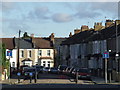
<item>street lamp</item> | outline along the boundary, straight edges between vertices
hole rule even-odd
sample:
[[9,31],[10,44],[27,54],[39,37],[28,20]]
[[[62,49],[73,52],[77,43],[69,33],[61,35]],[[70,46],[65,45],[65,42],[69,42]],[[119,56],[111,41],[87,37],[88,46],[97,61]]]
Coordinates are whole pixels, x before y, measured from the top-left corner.
[[116,63],[116,81],[118,81],[117,77],[118,75],[118,67],[119,69],[118,64],[118,58],[119,56],[118,51],[119,53],[118,48],[118,32],[117,28],[118,30],[117,25],[117,20],[115,21],[116,31],[116,53],[115,57]]

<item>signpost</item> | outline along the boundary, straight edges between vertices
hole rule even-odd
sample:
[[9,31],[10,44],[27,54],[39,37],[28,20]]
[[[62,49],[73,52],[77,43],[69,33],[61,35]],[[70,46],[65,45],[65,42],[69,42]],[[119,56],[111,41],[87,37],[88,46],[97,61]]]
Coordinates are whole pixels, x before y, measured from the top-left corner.
[[105,60],[105,83],[107,83],[107,60],[109,57],[109,52],[105,52],[103,53],[103,57]]
[[[8,51],[7,52],[7,56],[9,56],[9,65],[12,65],[10,63],[10,56],[12,56],[12,51],[10,50]],[[11,75],[10,71],[11,73],[10,68],[12,67],[9,66],[9,83],[10,81],[10,73]]]

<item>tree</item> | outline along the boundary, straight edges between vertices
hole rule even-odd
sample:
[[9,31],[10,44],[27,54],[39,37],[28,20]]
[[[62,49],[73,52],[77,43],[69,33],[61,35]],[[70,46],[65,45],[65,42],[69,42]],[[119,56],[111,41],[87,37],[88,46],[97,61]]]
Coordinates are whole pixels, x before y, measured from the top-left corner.
[[2,73],[4,69],[7,69],[9,72],[9,60],[6,59],[6,51],[5,44],[1,44],[0,42],[0,63],[1,63],[0,67],[2,68]]

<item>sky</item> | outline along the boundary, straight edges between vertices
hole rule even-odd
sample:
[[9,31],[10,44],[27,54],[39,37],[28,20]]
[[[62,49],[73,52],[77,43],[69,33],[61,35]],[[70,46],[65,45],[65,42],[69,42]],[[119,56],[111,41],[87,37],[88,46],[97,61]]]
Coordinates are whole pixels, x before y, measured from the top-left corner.
[[118,19],[118,2],[109,2],[105,1],[107,2],[32,2],[33,1],[29,2],[1,2],[2,9],[0,9],[0,24],[1,22],[0,27],[2,29],[0,35],[0,37],[8,38],[9,37],[18,37],[18,33],[20,29],[21,31],[21,37],[23,33],[26,32],[30,35],[30,34],[34,34],[37,37],[47,37],[52,33],[56,34],[55,35],[55,37],[68,37],[70,32],[72,32],[73,35],[74,33],[74,29],[78,28],[79,29],[80,29],[82,25],[87,25],[90,27],[88,28],[93,28],[95,22],[102,22],[102,23],[104,27],[105,20],[108,19],[114,20]]

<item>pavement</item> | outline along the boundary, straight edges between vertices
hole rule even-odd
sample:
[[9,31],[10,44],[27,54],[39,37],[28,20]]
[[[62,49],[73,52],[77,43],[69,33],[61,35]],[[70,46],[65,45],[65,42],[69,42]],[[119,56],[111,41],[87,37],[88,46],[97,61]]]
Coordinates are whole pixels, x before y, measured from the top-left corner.
[[120,85],[120,82],[117,82],[113,80],[112,79],[110,83],[108,79],[107,83],[105,83],[105,79],[103,78],[92,76],[91,78],[94,83],[97,84],[113,84]]
[[[74,79],[37,79],[36,85],[37,84],[76,84],[76,82],[75,81]],[[120,85],[120,82],[116,82],[112,80],[112,81],[113,82],[109,83],[109,80],[108,83],[105,83],[105,82],[104,78],[96,77],[92,76],[91,80],[92,78],[92,81],[84,80],[78,80],[78,83],[77,84],[111,84],[119,85]],[[18,79],[9,79],[11,80],[8,79],[6,80],[0,81],[0,84],[32,84],[34,83],[34,79],[33,78],[32,83],[30,83],[30,80],[25,80],[25,82],[22,78],[20,81],[20,83],[18,83]]]

